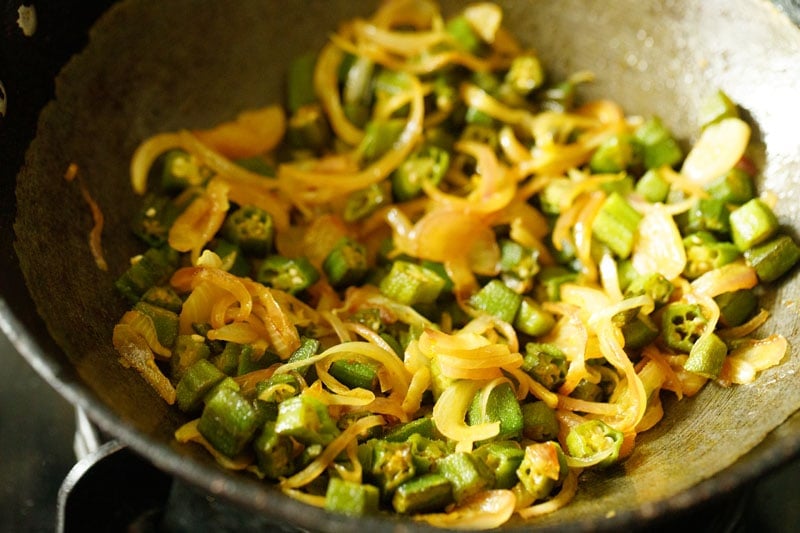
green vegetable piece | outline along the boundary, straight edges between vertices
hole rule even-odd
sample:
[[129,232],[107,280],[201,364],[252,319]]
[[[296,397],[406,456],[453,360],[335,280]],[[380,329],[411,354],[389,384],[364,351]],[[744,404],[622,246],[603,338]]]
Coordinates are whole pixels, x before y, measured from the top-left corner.
[[524,296],[521,303],[513,324],[516,330],[534,337],[544,335],[550,331],[554,326],[556,322],[555,317],[549,312],[543,309],[541,305],[534,299],[528,296]]
[[525,345],[525,352],[521,368],[538,382],[551,391],[556,389],[564,383],[568,366],[565,354],[556,345],[548,343],[538,343],[530,342]]
[[382,181],[350,193],[347,198],[343,213],[343,217],[346,222],[356,222],[364,219],[382,207],[388,205],[392,202],[391,185],[386,181]]
[[435,302],[447,282],[435,272],[423,266],[411,262],[398,260],[393,263],[390,271],[381,281],[379,287],[381,292],[386,296],[402,304],[411,305]]
[[458,48],[469,53],[474,54],[479,53],[483,45],[482,41],[478,35],[476,34],[468,20],[462,16],[456,16],[447,21],[445,29],[453,38],[455,43]]
[[367,57],[347,55],[348,61],[341,63],[345,69],[343,93],[343,107],[346,117],[357,126],[361,127],[366,124],[370,116],[370,108],[372,100],[372,81],[375,68],[374,62]]
[[308,150],[312,152],[319,152],[329,145],[332,134],[330,126],[322,108],[319,103],[312,103],[301,107],[290,116],[287,126],[286,137],[288,145],[292,148],[298,150]]
[[172,149],[160,155],[153,167],[152,172],[156,172],[160,173],[160,181],[162,190],[168,193],[174,193],[182,190],[188,187],[202,184],[207,175],[197,162],[194,156],[181,149]]
[[272,250],[274,234],[274,225],[272,217],[268,212],[254,205],[245,205],[228,215],[221,230],[223,237],[239,246],[245,254],[257,257],[264,257]]
[[630,284],[641,274],[634,268],[631,259],[623,260],[618,262],[618,279],[621,291],[626,291]]
[[517,292],[521,294],[529,291],[532,286],[534,277],[540,271],[539,258],[539,253],[536,249],[529,248],[509,239],[501,239],[499,242],[501,255],[500,260],[500,267],[502,279],[506,284]]
[[413,434],[418,434],[429,439],[434,436],[435,428],[432,418],[425,416],[393,427],[383,438],[387,441],[392,442],[406,442]]
[[303,444],[309,445],[313,444],[328,445],[340,432],[330,414],[326,405],[319,400],[310,396],[301,395],[289,398],[280,403],[276,422],[275,431],[280,434],[290,436]]
[[379,488],[383,498],[389,500],[399,486],[415,477],[416,473],[416,468],[413,456],[413,445],[407,442],[392,442],[376,439],[371,439],[371,451],[372,455],[368,462],[370,466],[369,470],[365,472],[366,477]]
[[348,237],[342,237],[334,246],[323,262],[322,268],[333,288],[340,288],[357,284],[363,279],[367,272],[368,266],[367,250],[362,244]]
[[306,257],[289,258],[279,255],[268,255],[262,262],[258,268],[255,280],[265,285],[293,294],[298,294],[305,290],[318,281],[320,274]]
[[568,396],[586,401],[599,402],[603,400],[604,394],[602,387],[598,384],[582,379]]
[[420,195],[425,182],[435,187],[439,184],[449,168],[450,158],[448,151],[438,146],[426,143],[407,157],[391,175],[392,194],[396,200],[401,202],[413,199]]
[[451,481],[453,488],[453,494],[455,501],[459,503],[483,490],[491,489],[494,485],[494,478],[492,473],[486,465],[472,454],[465,452],[457,452],[440,459],[436,464],[435,471]]
[[576,83],[567,80],[555,84],[547,88],[542,95],[543,96],[541,104],[543,109],[550,111],[561,112],[567,112],[573,108],[576,99],[577,87]]
[[610,137],[603,142],[595,151],[589,161],[589,167],[593,173],[615,173],[623,171],[633,163],[635,155],[630,136],[625,134],[618,134]]
[[190,366],[176,386],[176,394],[178,407],[185,412],[190,412],[194,411],[200,407],[206,394],[216,385],[226,377],[218,368],[209,361],[205,359],[200,359]]
[[451,481],[441,475],[432,473],[422,475],[405,482],[398,487],[392,498],[392,506],[397,513],[404,514],[412,514],[442,511],[448,505],[454,501]]
[[618,461],[623,439],[623,434],[600,420],[594,419],[579,424],[571,429],[566,436],[565,442],[569,455],[578,458],[588,458],[600,453],[608,452],[607,456],[596,465],[600,467],[607,467]]
[[684,369],[710,379],[716,379],[719,375],[727,354],[727,345],[715,333],[708,333],[701,336],[693,346],[684,365]]
[[517,441],[498,441],[486,444],[476,449],[473,454],[483,462],[494,475],[495,480],[494,488],[499,489],[511,489],[518,481],[516,472],[524,458],[525,452]]
[[152,287],[163,285],[176,270],[178,262],[178,252],[167,246],[159,248],[150,248],[142,255],[137,257],[128,269],[115,282],[115,286],[120,293],[133,303],[137,302],[146,291]]
[[251,272],[251,265],[247,260],[241,248],[237,245],[224,239],[217,239],[212,251],[219,256],[223,264],[222,269],[232,274],[241,277],[248,277]]
[[639,143],[645,168],[650,169],[666,166],[674,166],[683,159],[683,153],[680,147],[669,131],[658,117],[653,117],[637,128],[634,134],[635,140]]
[[331,364],[328,370],[331,375],[343,384],[350,388],[360,388],[373,391],[377,390],[379,385],[378,376],[378,366],[373,364],[356,360],[350,360],[342,359],[336,361]]
[[202,359],[208,359],[211,354],[209,346],[206,343],[204,337],[196,334],[177,335],[173,348],[170,360],[171,364],[171,375],[173,379],[180,380],[184,374],[193,364]]
[[800,248],[789,235],[780,235],[745,251],[744,255],[748,263],[755,269],[760,281],[769,282],[777,280],[792,268],[800,258]]
[[143,301],[139,301],[134,305],[133,309],[148,317],[152,320],[158,340],[163,347],[170,348],[173,346],[178,335],[179,317],[176,313],[167,309]]
[[733,168],[725,174],[713,180],[705,186],[705,190],[709,193],[710,197],[721,201],[727,204],[731,204],[742,205],[755,197],[755,187],[752,176],[742,169],[737,168]]
[[544,69],[537,56],[531,53],[528,53],[514,57],[505,78],[505,83],[509,85],[516,93],[522,96],[526,96],[543,85],[545,77]]
[[166,309],[174,313],[180,313],[183,303],[180,297],[170,286],[155,286],[147,290],[142,296],[141,301],[152,305],[158,307]]
[[262,401],[268,403],[279,403],[300,393],[302,389],[298,378],[292,373],[281,373],[279,374],[274,374],[266,380],[258,383],[256,387],[257,398]]
[[521,408],[513,389],[508,383],[503,383],[491,389],[484,403],[484,397],[485,391],[481,390],[475,396],[467,412],[467,424],[472,425],[494,422],[499,422],[500,426],[499,433],[492,440],[501,440],[517,438],[521,435],[523,427],[523,416]]
[[131,225],[133,233],[146,244],[152,247],[159,247],[167,244],[169,230],[174,222],[181,213],[184,206],[176,204],[174,200],[168,196],[150,193],[146,196],[140,208],[134,216]]
[[777,218],[774,212],[765,202],[758,198],[754,198],[730,213],[731,236],[734,244],[743,252],[767,240],[775,234],[779,226]]
[[268,351],[261,355],[261,357],[256,357],[252,344],[241,345],[238,356],[236,375],[239,376],[261,369],[266,368],[271,365],[280,361],[278,356]]
[[560,301],[560,288],[564,283],[568,283],[576,281],[578,277],[577,273],[562,266],[547,266],[542,268],[538,276],[538,280],[544,293],[542,298],[551,301]]
[[273,480],[277,480],[282,477],[288,477],[295,471],[293,458],[294,446],[291,438],[278,434],[275,430],[275,422],[267,421],[254,441],[253,446],[259,468],[266,478]]
[[412,447],[412,456],[417,474],[428,473],[434,471],[436,464],[443,458],[449,455],[454,450],[444,441],[426,437],[418,433],[414,433],[408,437],[407,441]]
[[539,442],[557,439],[559,430],[559,425],[555,410],[550,407],[543,401],[535,401],[522,404],[523,426],[523,436],[527,439]]
[[698,232],[687,236],[683,239],[687,260],[683,275],[689,279],[694,279],[709,271],[732,262],[739,258],[741,254],[737,246],[729,242],[719,242],[709,232]]
[[553,441],[529,444],[525,449],[524,457],[517,471],[520,489],[534,501],[543,499],[549,496],[560,481],[565,477],[567,469],[566,460],[559,444]]
[[668,302],[674,290],[674,286],[666,277],[659,273],[653,273],[646,275],[637,275],[630,283],[627,287],[624,292],[626,298],[638,296],[646,294],[652,298],[656,306],[660,306]]
[[699,111],[699,120],[702,129],[725,118],[737,118],[739,115],[737,105],[721,90],[717,90],[702,101]]
[[665,203],[670,189],[670,184],[662,175],[660,168],[654,168],[646,171],[644,175],[636,182],[635,191],[642,196],[648,201],[652,203]]
[[401,119],[384,119],[380,120],[373,120],[367,123],[361,143],[359,145],[358,150],[364,163],[369,163],[375,161],[391,149],[398,139],[406,124],[405,120]]
[[232,376],[237,374],[239,363],[239,358],[241,351],[241,344],[230,342],[226,342],[221,352],[213,357],[210,361],[221,371],[227,375]]
[[469,304],[473,307],[496,317],[501,320],[512,323],[522,302],[523,297],[510,288],[501,281],[496,279],[492,279],[477,292],[469,298]]
[[[320,345],[319,340],[308,337],[301,337],[300,342],[300,346],[292,353],[287,362],[292,363],[299,361],[308,359],[319,353]],[[298,374],[305,377],[309,368],[308,366],[303,366],[295,369]]]
[[722,235],[727,235],[730,231],[730,211],[726,203],[721,200],[713,198],[701,198],[690,208],[686,214],[686,224],[683,230],[687,233],[702,231],[707,231]]
[[592,224],[592,232],[595,238],[607,245],[617,256],[624,259],[630,256],[637,229],[642,217],[619,193],[612,193],[605,199]]
[[329,482],[325,497],[325,506],[326,510],[353,516],[361,516],[378,513],[379,508],[380,494],[377,487],[367,484],[361,484],[339,478],[331,478]]
[[682,353],[689,353],[697,340],[703,333],[707,324],[707,320],[702,313],[701,307],[697,304],[691,304],[676,302],[665,306],[662,318],[662,337],[667,347]]
[[252,439],[258,427],[258,419],[256,411],[251,402],[246,399],[240,392],[227,388],[217,388],[213,394],[206,399],[206,404],[198,423],[197,429],[216,450],[229,457],[233,457],[242,451]]
[[625,348],[632,350],[637,350],[646,346],[655,341],[659,334],[659,330],[656,324],[651,320],[649,316],[643,314],[639,314],[631,320],[627,322],[620,328],[623,335]]
[[314,103],[317,99],[313,81],[317,57],[317,53],[307,53],[295,57],[290,63],[287,74],[287,103],[290,113],[294,114],[304,106]]
[[750,289],[740,289],[740,290],[723,293],[714,298],[720,309],[720,322],[725,325],[731,327],[739,326],[748,320],[754,313],[758,306],[758,297],[754,291]]

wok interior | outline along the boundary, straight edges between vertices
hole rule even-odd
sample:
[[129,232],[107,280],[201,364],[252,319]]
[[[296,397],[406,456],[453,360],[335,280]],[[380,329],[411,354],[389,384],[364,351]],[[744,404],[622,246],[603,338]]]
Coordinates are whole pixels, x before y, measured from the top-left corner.
[[[202,4],[181,0],[169,2],[125,1],[111,9],[95,27],[87,49],[72,60],[58,78],[55,100],[42,113],[37,134],[17,183],[17,251],[30,292],[49,329],[73,366],[87,407],[109,430],[123,433],[140,452],[210,490],[220,491],[247,505],[315,529],[347,527],[347,519],[305,507],[247,478],[218,470],[207,457],[172,443],[172,432],[185,418],[160,400],[134,371],[122,369],[110,341],[112,328],[126,308],[112,283],[127,266],[129,257],[142,251],[127,228],[138,201],[129,188],[128,164],[139,141],[156,132],[212,125],[243,110],[282,100],[285,67],[294,55],[319,48],[337,20],[371,13],[375,3],[323,0],[295,2],[229,0]],[[586,98],[609,97],[620,103],[628,114],[657,115],[688,145],[693,141],[699,99],[719,86],[741,105],[761,145],[751,153],[765,176],[760,185],[779,194],[777,212],[783,225],[800,227],[796,196],[800,167],[792,129],[800,120],[796,59],[800,51],[800,32],[765,2],[738,0],[670,2],[565,0],[504,2],[507,26],[539,54],[554,80],[584,68],[595,72],[598,80],[582,89]],[[754,384],[727,389],[711,384],[696,398],[667,405],[667,415],[660,425],[639,437],[635,453],[623,465],[597,475],[584,475],[577,498],[566,508],[537,522],[543,525],[597,519],[634,510],[640,517],[665,510],[662,503],[731,465],[800,407],[800,389],[792,383],[800,359],[794,347],[788,361],[764,373]],[[798,282],[792,279],[775,287],[766,302],[774,317],[760,333],[783,332],[794,346],[800,346],[793,302],[798,296]],[[92,218],[77,185],[62,179],[70,162],[78,164],[80,176],[106,217],[102,244],[110,269],[105,273],[95,266],[86,241]],[[770,440],[797,442],[800,434],[794,426],[784,425]],[[445,2],[445,12],[455,10],[456,2]]]

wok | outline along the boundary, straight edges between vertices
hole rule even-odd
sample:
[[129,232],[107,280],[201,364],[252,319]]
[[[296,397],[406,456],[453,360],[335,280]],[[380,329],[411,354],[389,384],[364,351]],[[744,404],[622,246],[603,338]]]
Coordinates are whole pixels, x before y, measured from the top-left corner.
[[[28,150],[20,170],[21,156],[7,153],[10,164],[2,168],[0,272],[0,325],[24,357],[66,398],[84,409],[100,427],[175,476],[244,507],[309,530],[353,531],[355,527],[401,531],[427,530],[427,526],[391,517],[348,518],[308,507],[251,478],[221,470],[202,452],[175,443],[171,434],[186,418],[165,404],[134,371],[121,368],[111,342],[112,327],[126,309],[112,285],[139,247],[127,228],[138,199],[131,193],[127,169],[131,154],[141,139],[160,131],[212,126],[244,109],[266,105],[282,98],[282,74],[293,55],[319,48],[337,20],[371,13],[375,2],[297,0],[292,2],[233,0],[199,4],[188,0],[157,2],[127,0],[111,5],[94,26],[84,49],[69,60],[56,79],[54,98],[40,112],[35,138],[6,139],[4,147]],[[777,193],[779,221],[787,227],[800,227],[800,153],[796,133],[800,118],[800,30],[771,3],[760,0],[664,0],[597,2],[590,0],[504,1],[507,25],[539,54],[555,79],[585,68],[596,72],[597,80],[584,88],[583,97],[611,96],[630,114],[658,115],[687,146],[692,143],[700,99],[719,86],[740,104],[757,140],[752,156],[762,171],[759,186]],[[761,333],[782,332],[793,346],[784,363],[763,373],[754,384],[730,388],[709,385],[696,398],[666,405],[667,416],[656,428],[639,437],[635,453],[623,465],[597,476],[585,473],[576,499],[566,508],[523,528],[613,529],[658,520],[724,494],[785,463],[800,450],[800,388],[794,383],[800,366],[800,332],[795,303],[800,297],[800,280],[789,279],[772,287],[764,300],[773,317]],[[105,214],[103,246],[109,266],[107,273],[97,268],[86,244],[92,218],[78,187],[62,178],[70,162],[78,163],[83,181]],[[61,15],[83,25],[95,15],[87,8]],[[38,108],[17,107],[9,97],[7,117],[15,112],[36,113]],[[61,20],[42,30],[67,32]],[[56,61],[68,59],[64,50],[57,51]],[[457,2],[444,2],[446,13]],[[13,86],[7,92],[24,96]]]

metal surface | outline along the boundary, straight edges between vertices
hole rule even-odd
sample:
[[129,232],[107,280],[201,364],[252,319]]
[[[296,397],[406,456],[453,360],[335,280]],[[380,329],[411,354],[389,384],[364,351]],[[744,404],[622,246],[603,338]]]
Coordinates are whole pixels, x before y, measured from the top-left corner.
[[[0,208],[1,235],[0,324],[23,356],[69,400],[81,406],[102,427],[169,472],[245,506],[315,530],[348,531],[358,526],[405,531],[427,527],[395,519],[369,518],[357,521],[305,506],[252,479],[221,471],[206,455],[174,444],[171,433],[184,418],[162,403],[134,372],[121,369],[109,340],[111,328],[125,308],[111,285],[137,247],[125,228],[135,201],[128,187],[126,168],[132,150],[143,138],[157,131],[214,124],[245,108],[266,104],[280,97],[282,73],[291,55],[318,47],[331,27],[331,11],[341,18],[370,11],[365,3],[298,1],[293,11],[276,2],[217,2],[199,11],[192,2],[151,3],[130,1],[113,6],[99,21],[84,52],[74,58],[58,78],[55,101],[42,112],[38,134],[16,184],[4,177]],[[586,96],[613,96],[629,113],[658,114],[683,140],[690,142],[700,97],[720,86],[743,106],[763,146],[752,154],[764,173],[763,186],[778,192],[780,222],[797,227],[800,167],[794,129],[800,121],[798,65],[800,33],[768,3],[755,0],[613,2],[573,1],[508,3],[508,24],[536,48],[557,79],[581,68],[596,71],[599,80],[587,89]],[[677,513],[733,489],[793,457],[800,447],[800,418],[792,415],[800,405],[800,389],[788,386],[800,364],[795,351],[789,361],[763,376],[755,386],[726,389],[711,386],[696,399],[672,405],[662,425],[641,438],[635,454],[623,467],[601,478],[586,480],[576,501],[562,512],[537,522],[542,528],[613,529]],[[96,269],[85,242],[91,220],[78,188],[62,179],[70,162],[78,163],[83,178],[107,216],[104,243],[110,266],[108,273]],[[799,347],[796,313],[797,281],[778,286],[769,301],[774,324]],[[11,221],[15,221],[16,251],[12,247]]]

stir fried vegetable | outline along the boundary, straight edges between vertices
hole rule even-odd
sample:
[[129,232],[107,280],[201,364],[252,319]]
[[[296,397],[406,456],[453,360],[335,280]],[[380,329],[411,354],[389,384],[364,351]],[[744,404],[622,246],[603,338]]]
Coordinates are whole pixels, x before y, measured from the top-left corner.
[[722,90],[704,107],[698,142],[686,154],[660,117],[628,117],[613,100],[581,102],[579,85],[591,79],[583,72],[565,80],[551,79],[534,52],[504,31],[500,7],[481,2],[445,19],[433,2],[394,0],[384,3],[372,17],[346,21],[317,55],[301,55],[287,72],[287,103],[250,111],[207,131],[162,133],[142,142],[131,163],[133,189],[146,197],[132,228],[144,246],[115,284],[132,307],[112,333],[123,363],[139,371],[158,393],[193,419],[175,432],[177,440],[202,445],[226,468],[250,470],[306,502],[349,515],[392,511],[444,527],[493,528],[517,514],[525,519],[557,510],[574,496],[580,471],[611,466],[634,452],[633,440],[662,417],[661,395],[694,396],[707,381],[716,387],[749,382],[784,356],[788,344],[779,334],[760,340],[747,337],[766,319],[756,288],[787,275],[800,258],[800,248],[781,227],[772,202],[756,195],[746,150],[751,130]]

